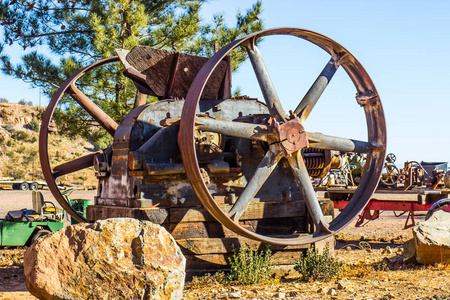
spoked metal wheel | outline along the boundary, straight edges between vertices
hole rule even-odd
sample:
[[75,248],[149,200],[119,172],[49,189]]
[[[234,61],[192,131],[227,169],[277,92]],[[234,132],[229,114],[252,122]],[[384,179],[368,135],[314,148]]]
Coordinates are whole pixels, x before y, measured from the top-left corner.
[[400,178],[400,172],[397,167],[393,164],[391,163],[387,163],[383,168],[381,177],[380,182],[385,186],[393,186],[399,182]]
[[[237,233],[248,238],[274,244],[292,245],[311,243],[325,238],[342,229],[360,213],[370,198],[378,183],[384,162],[386,139],[384,114],[378,94],[370,78],[362,66],[351,53],[330,38],[311,31],[294,28],[280,28],[262,31],[239,39],[225,46],[207,61],[194,80],[190,88],[183,108],[178,139],[185,169],[192,186],[205,208],[222,224]],[[268,124],[253,124],[229,121],[222,121],[197,117],[196,111],[202,92],[209,78],[220,61],[234,49],[239,46],[244,47],[248,53],[271,117]],[[223,211],[213,198],[203,178],[197,159],[194,137],[195,126],[201,126],[202,130],[269,143],[269,148],[254,174],[230,211]],[[250,231],[240,225],[239,218],[277,165],[282,159],[287,160],[291,168],[293,177],[302,194],[316,229],[314,233],[296,237],[282,238],[266,236]],[[293,112],[288,116],[282,106],[256,44],[256,39],[271,35],[289,35],[301,38],[311,42],[332,55],[322,72]],[[364,175],[349,204],[331,223],[326,223],[302,157],[302,150],[309,147],[350,152],[367,153],[367,160]],[[357,102],[363,107],[366,118],[368,131],[368,142],[310,132],[302,126],[339,66],[342,66],[352,80],[357,91]]]
[[75,86],[75,82],[82,76],[93,69],[101,66],[105,64],[119,61],[119,57],[111,57],[92,64],[80,70],[64,82],[54,95],[51,100],[43,117],[39,139],[39,152],[41,165],[43,173],[49,188],[55,198],[64,210],[68,212],[73,218],[79,222],[86,222],[86,219],[79,215],[70,205],[61,193],[56,183],[56,179],[61,176],[65,175],[93,166],[95,156],[103,151],[92,153],[87,155],[54,167],[50,167],[48,148],[48,138],[50,122],[57,105],[64,94],[68,94],[76,101],[95,119],[97,123],[105,129],[109,134],[113,136],[118,126],[116,122],[103,111],[91,100]]

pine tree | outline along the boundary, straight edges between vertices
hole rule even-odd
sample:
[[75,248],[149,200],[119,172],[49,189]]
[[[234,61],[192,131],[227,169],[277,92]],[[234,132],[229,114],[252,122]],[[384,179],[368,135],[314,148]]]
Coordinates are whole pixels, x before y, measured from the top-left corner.
[[[100,59],[113,56],[117,48],[130,49],[137,45],[145,45],[157,48],[184,52],[197,55],[210,56],[214,53],[214,44],[224,46],[236,38],[262,29],[262,21],[257,17],[261,11],[261,1],[256,2],[245,14],[239,13],[236,18],[236,26],[230,28],[224,24],[223,15],[217,14],[210,23],[202,22],[198,13],[205,0],[56,0],[0,0],[0,21],[5,39],[0,44],[0,51],[9,45],[17,44],[33,51],[23,56],[20,64],[13,65],[7,55],[0,56],[2,73],[21,79],[35,87],[41,87],[44,93],[51,96],[66,79],[79,69]],[[77,86],[108,114],[115,120],[120,120],[133,107],[135,88],[131,81],[123,76],[121,64],[110,64],[96,71],[87,74],[77,81]],[[54,116],[61,131],[71,135],[79,134],[99,140],[104,136],[104,131],[92,132],[92,125],[96,125],[94,120],[68,96],[60,101],[59,109]],[[233,52],[233,71],[245,58],[245,52]]]

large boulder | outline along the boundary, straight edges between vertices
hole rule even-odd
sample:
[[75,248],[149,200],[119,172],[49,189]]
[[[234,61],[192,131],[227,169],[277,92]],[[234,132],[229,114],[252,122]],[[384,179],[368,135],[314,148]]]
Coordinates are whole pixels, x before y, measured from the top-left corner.
[[450,263],[450,213],[443,211],[436,211],[427,221],[419,223],[419,224],[413,227],[413,239],[405,243],[403,255],[405,259],[423,264]]
[[26,251],[24,259],[24,271],[28,289],[32,294],[41,299],[181,299],[185,276],[185,259],[172,236],[162,227],[150,222],[127,218],[117,218],[115,219],[101,220],[91,224],[84,223],[70,226],[38,240]]

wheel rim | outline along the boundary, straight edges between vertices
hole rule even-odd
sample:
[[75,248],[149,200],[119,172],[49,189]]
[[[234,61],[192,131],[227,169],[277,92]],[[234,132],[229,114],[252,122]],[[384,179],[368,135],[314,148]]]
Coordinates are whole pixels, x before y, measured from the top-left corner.
[[[209,59],[197,75],[190,88],[183,108],[178,139],[183,162],[187,176],[192,186],[202,203],[212,216],[229,229],[245,237],[273,244],[293,245],[311,243],[328,237],[348,225],[362,210],[369,200],[378,183],[384,162],[386,143],[386,131],[384,115],[377,91],[370,78],[362,66],[351,53],[334,41],[320,34],[308,30],[293,28],[278,28],[263,31],[241,38],[225,46]],[[289,158],[294,177],[308,205],[308,210],[313,217],[317,229],[313,234],[292,238],[276,238],[261,235],[243,228],[237,220],[229,217],[214,200],[202,178],[202,173],[199,167],[195,149],[194,132],[197,106],[204,87],[215,68],[232,50],[239,46],[246,46],[270,113],[275,120],[283,125],[289,123],[283,109],[280,104],[264,66],[254,42],[258,38],[270,35],[289,35],[299,37],[315,44],[330,54],[331,58],[329,64],[334,64],[336,69],[341,65],[352,80],[357,90],[357,101],[364,109],[368,130],[368,140],[365,144],[367,160],[363,177],[349,204],[329,225],[324,223],[322,213],[318,211],[318,202],[314,204],[312,184],[305,184],[309,179],[305,173],[305,167],[302,159]],[[302,113],[297,122],[302,124],[318,99],[312,100],[305,100],[309,94],[306,95],[296,109],[296,113]],[[280,150],[273,146],[267,159],[272,162],[278,163]],[[327,77],[330,70],[328,64],[320,75]],[[301,153],[298,149],[291,153]],[[317,87],[315,82],[312,87]]]
[[57,105],[61,98],[66,92],[72,96],[78,93],[78,100],[74,98],[109,134],[114,135],[117,124],[96,105],[74,86],[75,81],[81,77],[87,72],[102,65],[119,61],[119,57],[115,56],[110,58],[104,59],[94,63],[80,70],[64,82],[53,96],[44,114],[41,126],[39,138],[39,153],[42,171],[50,191],[62,208],[72,216],[77,222],[88,222],[85,218],[81,216],[74,210],[61,193],[56,183],[56,179],[60,176],[75,172],[89,167],[93,165],[95,155],[101,153],[106,150],[93,153],[79,158],[67,163],[52,168],[49,161],[48,146],[48,138],[50,122]]

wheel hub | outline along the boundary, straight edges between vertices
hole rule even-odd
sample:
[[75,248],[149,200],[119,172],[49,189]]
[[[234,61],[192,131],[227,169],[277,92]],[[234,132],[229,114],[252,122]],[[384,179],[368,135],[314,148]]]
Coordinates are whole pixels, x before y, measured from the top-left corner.
[[297,118],[295,118],[281,125],[275,123],[280,142],[287,154],[291,154],[307,146],[308,144],[305,131],[303,126],[302,126]]

